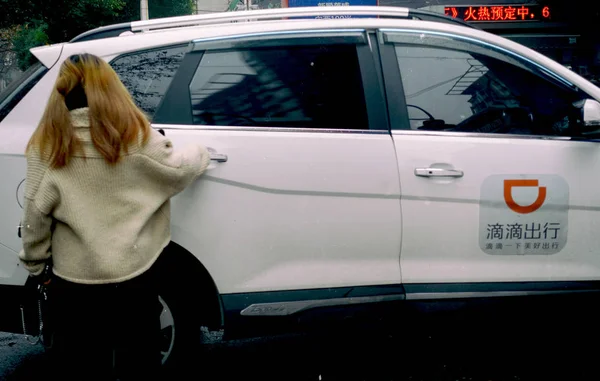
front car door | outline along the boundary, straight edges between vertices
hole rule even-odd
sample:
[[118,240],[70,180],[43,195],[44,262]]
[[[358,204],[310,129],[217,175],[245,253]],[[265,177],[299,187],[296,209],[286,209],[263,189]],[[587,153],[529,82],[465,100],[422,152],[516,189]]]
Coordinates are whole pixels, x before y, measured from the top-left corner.
[[397,153],[402,191],[403,236],[401,266],[408,299],[492,295],[496,292],[534,292],[574,286],[570,281],[592,281],[600,279],[600,236],[597,232],[600,222],[600,195],[596,173],[600,173],[600,145],[581,137],[579,120],[581,115],[573,103],[591,96],[537,62],[551,64],[531,51],[480,32],[469,30],[468,37],[462,29],[428,30],[407,28],[381,31],[382,51],[393,126],[393,138]]

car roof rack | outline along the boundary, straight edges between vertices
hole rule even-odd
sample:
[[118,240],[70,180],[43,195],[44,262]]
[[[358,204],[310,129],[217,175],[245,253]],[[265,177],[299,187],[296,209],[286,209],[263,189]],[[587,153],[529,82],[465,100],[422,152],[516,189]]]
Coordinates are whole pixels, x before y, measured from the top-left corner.
[[461,19],[454,18],[446,15],[431,11],[416,9],[409,9],[409,16],[414,19],[417,19],[425,21],[430,21],[447,23],[456,24],[474,29],[480,29],[475,26]]
[[131,32],[131,22],[126,22],[128,23],[123,23],[100,27],[87,31],[73,38],[70,42],[79,42],[112,37],[116,37],[120,35],[124,32]]
[[377,6],[330,6],[326,7],[301,7],[238,11],[164,18],[130,22],[97,28],[84,33],[74,38],[70,42],[77,42],[118,36],[124,32],[138,32],[183,27],[210,25],[237,22],[252,22],[272,20],[283,20],[291,18],[307,18],[323,16],[369,16],[385,18],[417,19],[427,21],[432,21],[456,24],[473,28],[473,26],[461,20],[449,17],[445,15],[429,11],[399,7]]

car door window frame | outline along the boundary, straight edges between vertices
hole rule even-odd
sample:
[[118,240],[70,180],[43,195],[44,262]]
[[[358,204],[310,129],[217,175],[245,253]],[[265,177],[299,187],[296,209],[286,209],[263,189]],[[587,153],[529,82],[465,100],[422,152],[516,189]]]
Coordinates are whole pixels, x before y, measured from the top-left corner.
[[[255,33],[215,38],[199,39],[190,42],[190,51],[185,55],[181,64],[163,98],[162,102],[155,115],[154,124],[175,125],[190,125],[197,129],[213,128],[218,129],[227,129],[227,126],[211,126],[193,125],[192,107],[189,87],[205,52],[266,47],[309,46],[350,44],[355,46],[363,87],[369,129],[356,129],[358,130],[301,128],[313,132],[351,132],[358,133],[372,130],[389,132],[389,125],[387,117],[387,108],[382,87],[382,82],[377,73],[377,56],[372,50],[373,45],[367,31],[363,29],[346,29],[344,30],[311,30],[288,32]],[[269,131],[290,130],[290,128],[268,127]],[[266,127],[241,127],[245,129],[262,129]]]
[[384,33],[380,31],[378,35],[381,65],[383,71],[384,81],[384,86],[388,107],[390,130],[411,130],[408,114],[408,110],[401,73],[395,49],[394,43],[386,43],[384,39]]
[[[582,93],[582,97],[588,97],[585,93],[569,81],[539,64],[515,52],[473,38],[450,33],[411,29],[382,29],[377,32],[381,49],[381,61],[384,68],[384,86],[389,104],[398,107],[390,107],[390,123],[392,131],[406,130],[413,131],[410,125],[408,107],[401,72],[395,47],[399,43],[408,41],[398,41],[399,36],[405,37],[409,35],[421,40],[428,35],[439,40],[444,39],[449,43],[443,46],[425,40],[416,44],[410,41],[410,45],[418,46],[459,51],[470,51],[474,48],[478,54],[502,61],[509,65],[513,65],[529,72],[554,85],[570,91]],[[472,133],[445,131],[419,131],[417,133],[451,135],[464,134],[491,137],[507,137],[507,134],[471,132]],[[537,138],[566,140],[571,138],[563,136],[541,135],[524,135],[509,135],[520,138]]]
[[[168,50],[185,48],[186,46],[190,47],[188,43],[179,43],[177,44],[158,47],[152,47],[152,48],[124,53],[117,56],[110,60],[109,65],[113,66],[119,60],[127,57],[141,55],[141,54]],[[170,85],[167,88],[156,106],[152,120],[154,120],[157,114],[163,103],[167,92],[171,85],[174,78],[173,78]],[[175,75],[176,75],[180,68],[175,69]],[[181,61],[182,63],[186,55],[185,54]],[[137,103],[135,99],[133,101]],[[128,89],[130,93],[132,92]]]
[[204,55],[204,51],[192,51],[193,44],[189,43],[190,52],[186,53],[178,69],[157,110],[154,119],[153,124],[180,124],[184,125],[192,123],[192,110],[190,100],[190,94],[189,83],[194,75],[198,66]]

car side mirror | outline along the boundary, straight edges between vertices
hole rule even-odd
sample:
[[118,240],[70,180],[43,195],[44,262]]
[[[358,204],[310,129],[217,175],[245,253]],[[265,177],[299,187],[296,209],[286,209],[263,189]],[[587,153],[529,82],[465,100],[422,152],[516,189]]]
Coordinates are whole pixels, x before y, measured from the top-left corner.
[[573,103],[573,106],[580,111],[579,120],[580,118],[580,132],[583,137],[596,137],[600,136],[600,102],[592,99],[585,99]]

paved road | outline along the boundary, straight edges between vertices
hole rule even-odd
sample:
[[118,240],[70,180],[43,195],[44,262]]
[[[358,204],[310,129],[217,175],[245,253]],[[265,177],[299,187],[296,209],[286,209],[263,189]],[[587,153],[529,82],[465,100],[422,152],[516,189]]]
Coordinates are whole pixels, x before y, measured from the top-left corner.
[[[415,381],[463,381],[566,380],[571,381],[600,379],[600,370],[597,366],[597,343],[589,343],[584,336],[568,342],[556,340],[550,332],[542,340],[538,337],[526,338],[506,338],[484,332],[471,336],[421,335],[359,334],[354,332],[311,335],[294,335],[212,344],[205,347],[201,353],[193,354],[194,360],[177,367],[178,373],[186,377],[170,374],[164,376],[165,380],[188,380],[201,379],[202,372],[215,372],[221,376],[209,378],[222,380],[249,378],[284,381],[292,380],[313,381],[347,380],[378,381],[410,380]],[[0,379],[10,381],[43,379],[40,371],[44,369],[45,359],[43,350],[39,345],[31,346],[22,335],[0,334]]]

